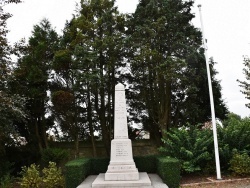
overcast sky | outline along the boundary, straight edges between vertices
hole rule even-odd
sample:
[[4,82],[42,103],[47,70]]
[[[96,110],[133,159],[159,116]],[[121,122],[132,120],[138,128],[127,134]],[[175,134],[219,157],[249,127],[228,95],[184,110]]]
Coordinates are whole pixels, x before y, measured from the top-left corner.
[[[196,0],[193,8],[193,12],[197,17],[193,20],[193,24],[200,29],[200,22],[199,11],[197,7],[198,3],[202,5],[202,12],[205,35],[208,42],[208,56],[213,58],[218,63],[215,67],[219,73],[217,77],[221,82],[223,97],[230,111],[242,116],[243,117],[250,115],[250,109],[246,108],[244,104],[248,102],[240,91],[239,84],[235,81],[238,79],[245,80],[245,76],[242,72],[243,67],[243,55],[250,55],[250,1],[250,0]],[[20,4],[5,5],[4,10],[9,12],[14,15],[8,22],[8,28],[10,32],[8,35],[9,42],[13,43],[24,37],[27,39],[30,36],[33,29],[33,25],[37,24],[44,18],[48,18],[52,25],[60,35],[66,20],[70,19],[74,13],[76,3],[80,3],[80,0],[23,0],[24,2]],[[138,0],[117,0],[116,3],[120,12],[127,13],[133,13],[138,3]]]

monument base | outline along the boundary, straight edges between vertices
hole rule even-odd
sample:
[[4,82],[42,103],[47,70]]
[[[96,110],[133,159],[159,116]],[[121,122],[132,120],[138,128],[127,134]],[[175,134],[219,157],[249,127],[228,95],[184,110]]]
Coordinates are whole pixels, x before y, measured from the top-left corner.
[[103,173],[98,175],[97,177],[92,184],[92,187],[95,188],[103,188],[120,187],[130,187],[134,188],[147,187],[151,187],[151,182],[147,173],[145,172],[140,172],[139,175],[139,180],[131,181],[109,181],[105,180],[105,174]]
[[105,174],[105,180],[112,181],[130,181],[139,180],[139,174],[138,170],[135,165],[132,155],[132,149],[131,140],[129,139],[115,139],[111,141],[111,159],[106,173]]

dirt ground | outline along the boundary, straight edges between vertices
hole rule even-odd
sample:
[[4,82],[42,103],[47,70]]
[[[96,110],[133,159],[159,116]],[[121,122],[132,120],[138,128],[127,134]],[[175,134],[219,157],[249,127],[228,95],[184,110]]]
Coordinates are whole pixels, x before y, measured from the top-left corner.
[[250,188],[250,177],[237,177],[229,176],[223,177],[222,175],[222,180],[217,180],[216,177],[210,176],[205,176],[207,177],[196,175],[189,176],[187,175],[185,176],[183,176],[181,180],[181,188],[224,188]]

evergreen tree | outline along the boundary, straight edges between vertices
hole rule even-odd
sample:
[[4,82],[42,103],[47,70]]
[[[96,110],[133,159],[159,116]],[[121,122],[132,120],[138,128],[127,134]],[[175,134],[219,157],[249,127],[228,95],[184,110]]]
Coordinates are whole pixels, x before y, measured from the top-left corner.
[[74,85],[77,90],[76,92],[78,96],[76,99],[81,101],[84,105],[80,116],[85,117],[84,124],[85,130],[89,133],[94,147],[94,131],[97,130],[101,133],[101,136],[105,145],[108,156],[109,154],[110,142],[113,126],[114,91],[114,87],[119,79],[118,73],[121,67],[124,66],[123,59],[123,52],[124,26],[125,17],[119,14],[113,0],[81,0],[81,8],[79,12],[66,26],[62,40],[62,51],[66,50],[70,55],[69,62],[57,61],[58,68],[58,74],[65,79],[70,74],[61,68],[64,64],[67,70],[72,70],[74,65],[74,73],[78,72],[74,77]]
[[10,57],[12,55],[13,49],[8,43],[6,36],[8,32],[7,27],[7,20],[12,16],[8,13],[3,11],[3,6],[9,3],[13,3],[15,1],[0,1],[0,159],[1,157],[0,166],[0,179],[9,172],[10,168],[6,154],[6,147],[7,147],[13,144],[16,144],[14,139],[15,139],[17,135],[13,125],[13,121],[20,121],[25,118],[25,112],[22,106],[25,104],[25,100],[17,94],[12,94],[9,85],[9,83],[12,78],[12,70],[11,68],[13,64]]
[[[173,88],[173,92],[174,94],[172,100],[173,122],[172,122],[174,126],[184,126],[187,122],[192,125],[203,124],[204,122],[211,121],[211,113],[209,93],[206,65],[203,49],[196,53],[192,54],[187,57],[187,69],[183,73],[184,77]],[[215,113],[217,119],[224,120],[228,112],[228,110],[222,98],[220,82],[216,78],[217,72],[214,68],[215,63],[211,57],[210,60],[210,68],[214,99]]]
[[201,34],[190,22],[194,16],[190,11],[194,1],[168,0],[163,0],[159,1],[153,0],[141,0],[138,5],[136,11],[132,16],[128,31],[130,40],[128,42],[130,53],[129,61],[131,62],[131,71],[133,79],[131,83],[134,92],[131,98],[131,106],[137,105],[140,109],[138,110],[142,112],[141,117],[145,127],[149,129],[153,137],[157,139],[161,137],[160,135],[171,126],[171,104],[173,85],[177,83],[183,77],[182,73],[186,68],[186,63],[185,58],[190,54],[196,51],[201,44]]
[[48,147],[46,131],[48,130],[48,122],[54,123],[51,117],[47,117],[45,113],[48,113],[48,103],[49,99],[47,93],[49,90],[49,78],[51,69],[51,65],[55,50],[57,49],[58,39],[57,33],[51,28],[51,24],[48,20],[44,19],[40,23],[39,25],[35,25],[33,30],[32,35],[29,39],[26,49],[22,52],[21,56],[18,60],[17,66],[14,72],[15,79],[12,84],[13,91],[20,94],[27,99],[27,103],[25,107],[28,113],[28,116],[25,122],[17,123],[17,127],[19,131],[23,133],[27,141],[36,145],[40,152],[44,149]]
[[[249,100],[250,98],[250,80],[249,82],[250,78],[250,59],[247,57],[244,58],[244,62],[245,68],[244,67],[243,72],[245,75],[246,80],[244,81],[236,80],[240,83],[240,87],[243,88],[241,91],[245,96],[245,98]],[[247,102],[246,107],[250,108],[250,103],[248,103]]]

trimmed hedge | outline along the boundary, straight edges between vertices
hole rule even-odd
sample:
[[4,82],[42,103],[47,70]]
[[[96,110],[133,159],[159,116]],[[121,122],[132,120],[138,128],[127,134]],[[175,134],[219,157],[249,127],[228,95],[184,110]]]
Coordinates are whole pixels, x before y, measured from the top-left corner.
[[92,158],[91,161],[91,172],[89,172],[93,175],[98,175],[100,173],[105,173],[107,170],[109,163],[110,159],[108,158]]
[[180,173],[181,167],[180,162],[176,159],[168,157],[160,157],[158,158],[157,159],[157,171],[158,175],[162,178],[163,182],[167,184],[169,188],[179,188],[180,184],[180,180],[181,178]]
[[81,184],[84,179],[89,175],[91,174],[91,159],[85,158],[82,158],[74,160],[68,162],[65,166],[65,174],[66,188],[75,188],[80,184]]
[[134,161],[139,172],[156,173],[157,169],[156,165],[157,159],[156,161],[157,156],[153,155],[150,155],[146,156],[136,156],[134,157]]
[[[139,172],[156,173],[162,178],[163,182],[167,184],[171,188],[175,188],[179,187],[180,181],[180,162],[176,159],[168,157],[161,157],[153,155],[147,156],[138,156],[134,157],[134,160]],[[100,173],[105,173],[109,164],[110,158],[91,158],[93,159],[85,158],[81,158],[69,162],[65,165],[66,169],[65,182],[66,180],[66,188],[74,188],[81,184],[84,179],[89,175],[97,175]]]

